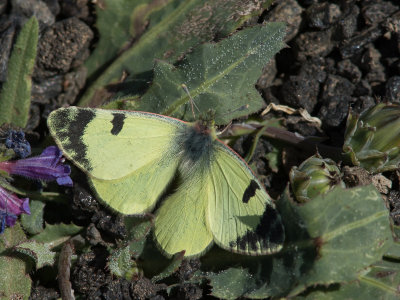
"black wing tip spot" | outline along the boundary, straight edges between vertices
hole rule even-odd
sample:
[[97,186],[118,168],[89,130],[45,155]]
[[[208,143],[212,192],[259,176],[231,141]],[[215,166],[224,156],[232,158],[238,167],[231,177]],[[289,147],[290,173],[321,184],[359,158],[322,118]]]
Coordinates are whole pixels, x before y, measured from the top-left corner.
[[113,113],[113,118],[111,122],[113,126],[111,130],[111,134],[114,135],[118,135],[122,129],[124,125],[124,121],[126,117],[126,115],[122,113]]
[[64,122],[63,126],[66,131],[58,133],[60,139],[64,141],[63,146],[66,152],[73,153],[73,159],[78,163],[85,167],[86,170],[91,171],[91,166],[86,156],[87,148],[83,141],[82,137],[84,133],[86,126],[94,119],[96,115],[94,111],[87,109],[79,109],[72,119],[68,110],[60,110],[60,118],[59,122]]
[[257,190],[261,189],[261,188],[258,183],[254,180],[251,180],[250,184],[249,185],[246,189],[243,194],[242,201],[244,203],[248,203],[251,198],[251,197],[255,196]]
[[266,208],[260,220],[260,222],[254,231],[249,230],[242,236],[238,237],[236,241],[230,242],[230,247],[239,249],[245,251],[249,248],[253,251],[259,250],[259,244],[266,249],[274,249],[283,244],[284,240],[284,231],[282,223],[279,215],[277,211],[272,206],[267,204]]

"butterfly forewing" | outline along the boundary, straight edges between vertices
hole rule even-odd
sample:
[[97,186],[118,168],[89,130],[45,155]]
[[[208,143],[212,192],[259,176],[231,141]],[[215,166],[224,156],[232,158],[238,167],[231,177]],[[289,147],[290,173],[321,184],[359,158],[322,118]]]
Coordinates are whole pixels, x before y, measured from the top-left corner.
[[66,157],[70,159],[79,167],[88,174],[94,188],[101,199],[117,211],[126,214],[139,214],[150,210],[155,204],[175,174],[179,159],[177,157],[179,151],[174,143],[174,136],[184,128],[186,124],[178,120],[154,114],[146,113],[118,111],[84,108],[70,107],[56,110],[49,115],[48,124],[51,133]]

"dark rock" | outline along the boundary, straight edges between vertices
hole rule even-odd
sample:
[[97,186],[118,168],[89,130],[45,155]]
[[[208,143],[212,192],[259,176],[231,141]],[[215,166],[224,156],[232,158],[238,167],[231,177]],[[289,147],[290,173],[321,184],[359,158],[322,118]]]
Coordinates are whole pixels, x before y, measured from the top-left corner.
[[318,114],[318,116],[323,122],[325,126],[332,127],[339,126],[343,122],[347,115],[349,106],[354,100],[351,96],[355,88],[355,87],[350,81],[345,78],[339,76],[333,75],[329,75],[322,89],[322,105]]
[[354,101],[352,97],[347,95],[338,95],[334,96],[331,96],[324,100],[320,109],[318,116],[322,121],[324,126],[331,127],[336,127],[340,125],[346,118],[348,113],[348,109],[350,105],[350,103]]
[[338,40],[343,40],[351,38],[353,36],[357,29],[357,19],[360,12],[360,10],[357,5],[353,4],[345,10],[340,19],[336,24],[335,37]]
[[391,17],[388,18],[387,17],[383,23],[383,27],[385,28],[386,32],[384,36],[388,39],[393,39],[393,44],[396,46],[392,49],[397,51],[396,55],[398,58],[400,51],[400,11],[396,13]]
[[302,18],[301,15],[303,10],[299,4],[294,0],[286,0],[284,1],[279,1],[276,6],[272,9],[270,13],[268,13],[265,19],[265,22],[284,22],[287,24],[286,31],[286,35],[284,39],[285,42],[289,41],[297,35]]
[[385,69],[383,65],[382,65],[380,61],[381,55],[377,49],[371,44],[369,44],[366,50],[363,54],[361,59],[360,66],[363,70],[363,71],[368,72],[365,77],[369,82],[372,87],[382,82],[386,81]]
[[[100,209],[100,205],[97,201],[88,191],[88,190],[81,186],[80,184],[76,183],[73,187],[73,199],[71,207],[72,207],[72,211],[73,215],[76,220],[90,219],[92,215]],[[81,173],[77,175],[82,175]],[[82,178],[83,180],[83,175]]]
[[280,102],[276,96],[275,95],[280,93],[277,91],[277,87],[273,86],[265,89],[262,89],[262,94],[265,101],[268,104],[272,103],[279,104]]
[[193,300],[202,299],[203,297],[203,291],[198,285],[189,283],[187,283],[179,286],[178,290],[176,294],[176,299]]
[[9,27],[2,32],[1,31],[0,38],[0,43],[1,47],[0,56],[0,81],[3,82],[5,81],[7,77],[7,73],[9,57],[10,56],[16,29],[15,23],[11,22],[9,24],[8,22]]
[[58,0],[42,0],[48,7],[53,15],[56,16],[60,13],[60,5]]
[[311,114],[317,102],[320,88],[319,87],[320,83],[326,82],[327,70],[331,69],[331,60],[325,60],[321,57],[315,57],[310,59],[302,65],[297,76],[290,76],[290,78],[283,83],[281,91],[284,103],[294,108],[305,108]]
[[41,119],[41,115],[39,106],[36,104],[31,104],[30,108],[28,124],[26,125],[25,130],[30,131],[31,131],[38,127],[40,123]]
[[199,259],[184,259],[181,264],[177,272],[177,276],[178,276],[180,282],[182,282],[190,280],[195,272],[200,269],[201,263]]
[[86,21],[89,16],[89,11],[88,0],[64,0],[60,2],[61,6],[61,10],[60,14],[65,18],[75,17]]
[[71,282],[75,293],[79,293],[85,295],[86,300],[93,295],[103,286],[112,282],[112,278],[109,272],[106,267],[107,259],[109,255],[108,250],[104,247],[93,247],[91,252],[80,254],[77,261],[73,266],[71,272]]
[[297,51],[297,56],[300,61],[304,61],[308,57],[325,56],[331,52],[334,46],[331,40],[332,32],[333,30],[329,29],[324,31],[318,31],[306,32],[298,36],[295,40],[295,47]]
[[131,283],[125,279],[121,278],[122,279],[116,280],[107,285],[101,287],[97,294],[93,296],[93,299],[116,300],[125,300],[134,299],[131,294],[130,287],[131,289]]
[[38,286],[36,287],[32,287],[31,294],[29,298],[29,300],[50,300],[57,299],[61,296],[57,293],[57,291],[51,288],[46,288],[42,286]]
[[0,15],[4,14],[7,8],[8,0],[0,0]]
[[370,96],[372,91],[372,89],[367,80],[363,79],[357,84],[355,89],[353,93],[353,95],[357,97],[360,96]]
[[36,66],[34,75],[40,78],[52,76],[60,73],[64,73],[68,72],[73,64],[74,60],[81,59],[80,55],[86,51],[93,37],[93,33],[88,26],[77,18],[71,18],[58,22],[53,26],[45,31],[42,38],[40,40],[38,45],[37,68]]
[[358,98],[352,106],[352,110],[356,113],[360,113],[373,106],[377,103],[376,102],[374,98],[370,96],[362,96]]
[[72,105],[75,101],[80,92],[83,88],[86,82],[87,68],[81,67],[72,72],[68,73],[64,76],[63,88],[63,92],[58,96],[57,102],[63,104],[67,104]]
[[372,177],[364,168],[358,167],[352,167],[344,166],[342,170],[343,176],[342,178],[345,183],[347,187],[352,187],[364,185],[368,185],[372,183]]
[[91,220],[96,226],[99,230],[107,235],[113,239],[123,239],[126,235],[126,230],[123,221],[123,217],[120,215],[112,214],[109,212],[104,210],[100,210],[92,216]]
[[390,207],[390,214],[392,218],[394,221],[395,225],[399,226],[400,224],[400,192],[396,190],[391,190],[389,193],[388,200]]
[[40,103],[42,104],[49,103],[50,99],[58,96],[62,91],[63,76],[60,75],[49,78],[47,78],[39,82],[33,80],[32,84],[31,97],[31,101],[35,103]]
[[52,13],[47,5],[43,2],[39,0],[11,0],[11,6],[12,8],[11,13],[13,14],[27,19],[34,15],[37,19],[42,27],[47,27],[53,25],[55,21],[55,17]]
[[340,7],[332,3],[325,2],[321,3],[316,3],[312,5],[307,9],[306,13],[308,26],[311,28],[322,30],[329,28],[330,26],[338,20],[341,15]]
[[318,0],[298,0],[299,4],[303,6],[303,7],[307,7],[313,4],[318,2]]
[[295,115],[291,115],[287,117],[285,121],[285,125],[290,132],[294,132],[298,133],[303,136],[307,137],[312,136],[319,136],[321,135],[321,131],[318,126],[314,123],[309,122],[305,120],[302,116]]
[[284,103],[294,108],[305,108],[310,114],[314,108],[317,103],[317,99],[319,91],[319,84],[313,77],[305,76],[299,76],[290,76],[289,79],[284,82],[282,86],[282,94]]
[[385,87],[386,91],[386,100],[390,101],[391,102],[400,102],[400,76],[394,76],[390,78],[389,78],[387,82]]
[[328,75],[327,79],[322,89],[322,99],[326,100],[330,97],[334,96],[343,95],[351,96],[352,95],[355,88],[354,83],[353,85],[350,81],[343,77],[335,75],[329,74],[331,75]]
[[364,50],[365,46],[374,41],[383,35],[383,31],[381,27],[377,26],[364,30],[360,34],[356,35],[351,39],[347,41],[339,48],[341,55],[343,59],[348,58],[360,53]]
[[375,0],[373,1],[364,1],[362,6],[361,13],[367,25],[373,25],[378,23],[384,20],[393,13],[397,10],[400,9],[394,5],[389,1],[380,1]]
[[334,61],[320,57],[313,57],[302,65],[299,72],[299,75],[302,76],[314,77],[319,83],[323,83],[326,79],[327,75],[327,72],[330,72],[333,67]]
[[337,70],[338,74],[343,76],[350,80],[353,83],[357,83],[361,80],[362,74],[358,67],[354,64],[348,59],[346,59],[341,61],[337,64]]
[[156,284],[154,283],[150,280],[144,277],[143,277],[132,283],[132,287],[131,288],[134,300],[135,299],[149,299],[156,296],[157,292],[166,288],[166,284]]

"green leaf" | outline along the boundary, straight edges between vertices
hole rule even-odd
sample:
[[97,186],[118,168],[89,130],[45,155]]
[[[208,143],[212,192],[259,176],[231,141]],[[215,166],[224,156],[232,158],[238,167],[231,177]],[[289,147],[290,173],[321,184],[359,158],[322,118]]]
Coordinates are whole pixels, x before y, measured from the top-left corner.
[[175,254],[172,258],[170,262],[166,268],[158,274],[151,279],[152,282],[155,283],[168,277],[178,270],[183,260],[185,251],[181,251],[181,252]]
[[117,275],[115,276],[123,277],[128,280],[132,280],[132,275],[138,275],[139,271],[137,267],[136,262],[132,259],[132,255],[128,245],[127,246],[116,250],[111,254],[108,266],[112,274]]
[[73,224],[56,224],[54,225],[46,223],[45,229],[40,233],[32,238],[34,240],[45,244],[49,244],[49,248],[53,248],[61,244],[67,240],[71,237],[79,233],[82,229],[84,228]]
[[219,273],[211,273],[207,276],[210,281],[210,285],[212,286],[212,290],[211,295],[218,298],[225,299],[236,299],[245,295],[249,291],[253,290],[256,285],[255,281],[253,277],[246,269],[238,268],[230,268],[226,270]]
[[352,299],[384,299],[388,300],[393,299],[399,299],[400,295],[400,263],[397,263],[389,261],[382,261],[373,265],[366,274],[360,275],[356,281],[342,284],[333,288],[327,289],[311,290],[307,292],[306,296],[302,297],[297,297],[294,299],[320,299],[324,300],[327,299],[331,300]]
[[28,273],[30,268],[25,261],[14,255],[9,254],[12,247],[27,239],[20,225],[17,223],[14,227],[6,228],[3,234],[0,235],[0,268],[1,272],[0,283],[0,294],[1,299],[28,299],[31,288],[31,280]]
[[124,222],[127,232],[127,237],[126,239],[129,243],[130,255],[137,258],[141,255],[145,245],[146,237],[150,231],[153,224],[151,219],[146,219],[129,216],[124,216]]
[[32,17],[23,26],[15,44],[9,60],[8,69],[7,80],[4,84],[0,96],[0,125],[6,123],[15,125],[22,128],[26,126],[29,116],[31,88],[31,74],[32,74],[35,61],[37,49],[38,35],[38,23],[36,18]]
[[[149,10],[149,27],[134,45],[113,61],[90,86],[80,101],[79,106],[89,105],[93,106],[103,100],[106,85],[117,82],[125,71],[129,74],[124,95],[133,93],[131,92],[147,82],[156,59],[163,59],[173,63],[188,50],[202,43],[226,36],[230,34],[252,16],[261,14],[264,8],[268,7],[272,1],[259,2],[254,0],[248,1],[226,0],[193,0],[189,1],[171,0],[159,10]],[[107,25],[114,23],[110,21]]]
[[41,268],[46,265],[50,266],[54,265],[56,253],[50,250],[50,244],[46,243],[47,244],[40,243],[33,240],[28,241],[17,245],[14,249],[18,252],[27,255],[35,261],[37,269]]
[[30,234],[36,234],[40,233],[43,229],[44,220],[43,219],[44,210],[43,210],[45,205],[46,204],[41,201],[34,200],[30,201],[30,209],[31,213],[30,215],[24,214],[21,215],[21,223],[24,229]]
[[85,63],[88,73],[89,78],[97,71],[105,67],[105,65],[118,55],[118,52],[129,46],[133,39],[138,37],[145,28],[148,21],[149,14],[155,10],[159,10],[169,2],[156,0],[151,1],[145,0],[122,0],[118,1],[112,0],[105,0],[96,5],[96,26],[100,37],[96,46],[90,57]]
[[325,195],[320,196],[302,206],[297,207],[297,211],[315,244],[318,251],[318,258],[314,263],[311,271],[301,277],[299,286],[291,292],[291,296],[303,290],[308,286],[321,285],[344,282],[357,279],[359,272],[373,263],[379,261],[391,243],[392,237],[389,220],[389,214],[380,193],[371,185],[349,189],[345,189],[338,187]]
[[[154,112],[172,116],[189,121],[193,121],[190,98],[181,87],[183,83],[187,86],[194,101],[200,112],[204,114],[211,109],[215,111],[215,123],[224,124],[235,118],[260,110],[264,103],[262,97],[255,88],[255,84],[262,72],[262,68],[284,45],[282,41],[285,33],[285,27],[283,23],[271,23],[264,25],[245,29],[218,43],[205,44],[196,49],[190,54],[177,66],[161,61],[156,64],[154,82],[146,94],[138,101],[133,101],[133,110]],[[235,110],[248,104],[248,109]]]
[[152,218],[148,219],[145,219],[132,216],[124,216],[124,223],[127,233],[126,243],[118,249],[113,251],[110,257],[109,267],[111,272],[115,275],[126,278],[128,280],[132,280],[132,276],[137,275],[141,272],[137,265],[135,260],[141,255],[145,246],[147,233],[148,234],[152,226]]
[[394,241],[390,246],[386,252],[385,252],[384,256],[387,258],[391,259],[400,260],[400,242],[398,241]]

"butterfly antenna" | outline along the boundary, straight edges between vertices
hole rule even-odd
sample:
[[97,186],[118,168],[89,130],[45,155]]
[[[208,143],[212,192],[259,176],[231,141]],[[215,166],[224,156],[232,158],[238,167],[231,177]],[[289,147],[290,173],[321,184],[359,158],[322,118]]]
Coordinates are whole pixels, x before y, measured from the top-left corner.
[[222,115],[223,116],[224,116],[234,113],[238,111],[242,111],[247,109],[249,108],[249,104],[246,104],[242,106],[231,111],[229,111]]
[[199,110],[200,112],[199,108],[198,108],[190,94],[190,93],[186,85],[184,84],[181,85],[181,86],[185,92],[189,97],[191,106],[192,114],[193,114],[193,118],[196,119],[195,112],[194,113],[194,108],[196,108],[198,112]]
[[[233,110],[234,111],[229,111],[229,112],[223,115],[223,116],[234,113],[234,112],[241,111],[248,109],[249,105],[250,104],[246,104],[242,106]],[[225,133],[231,126],[232,125],[232,121],[231,120],[227,126],[226,124],[226,127],[217,133],[217,135],[221,135]]]

